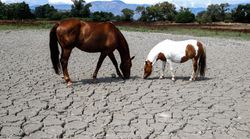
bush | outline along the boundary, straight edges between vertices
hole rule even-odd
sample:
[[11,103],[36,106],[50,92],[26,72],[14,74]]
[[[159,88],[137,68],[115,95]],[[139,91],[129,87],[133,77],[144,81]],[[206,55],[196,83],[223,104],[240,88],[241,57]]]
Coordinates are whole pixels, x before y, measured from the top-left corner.
[[190,23],[195,21],[195,15],[187,8],[181,8],[180,12],[176,15],[176,22],[179,23]]

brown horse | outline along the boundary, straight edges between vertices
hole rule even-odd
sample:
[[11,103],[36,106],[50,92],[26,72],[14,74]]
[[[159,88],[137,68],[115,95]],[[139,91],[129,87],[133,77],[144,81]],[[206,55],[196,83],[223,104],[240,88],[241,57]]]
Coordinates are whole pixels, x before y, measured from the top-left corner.
[[[108,56],[111,60],[116,69],[118,76],[124,79],[128,79],[130,76],[130,72],[132,64],[131,60],[135,57],[130,58],[129,48],[127,42],[122,34],[112,23],[108,22],[103,23],[87,22],[76,19],[69,19],[58,22],[54,25],[50,32],[50,43],[51,60],[56,74],[59,74],[61,70],[61,65],[63,71],[64,79],[69,87],[72,83],[72,82],[69,76],[67,68],[69,58],[73,48],[76,47],[83,51],[92,53],[93,52],[100,52],[101,54],[98,61],[96,68],[93,75],[93,79],[96,80],[97,74],[100,67],[104,59]],[[117,49],[120,55],[121,59],[120,70],[121,68],[122,74],[119,69],[117,62],[113,53],[112,52]],[[59,54],[58,43],[60,44],[62,52],[61,57],[59,63]]]

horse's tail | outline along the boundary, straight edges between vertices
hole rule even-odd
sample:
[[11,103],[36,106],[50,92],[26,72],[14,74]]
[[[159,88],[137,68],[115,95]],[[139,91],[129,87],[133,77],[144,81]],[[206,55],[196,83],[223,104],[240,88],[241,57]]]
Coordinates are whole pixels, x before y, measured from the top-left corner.
[[56,24],[52,27],[52,28],[50,32],[50,41],[49,43],[50,47],[50,51],[52,64],[56,74],[59,74],[61,70],[59,59],[59,54],[58,41],[56,33],[56,30],[59,25],[58,23]]
[[200,45],[201,50],[201,54],[199,58],[199,64],[198,62],[199,66],[200,76],[203,77],[205,77],[206,65],[206,51],[204,46],[200,43],[201,44],[197,44]]

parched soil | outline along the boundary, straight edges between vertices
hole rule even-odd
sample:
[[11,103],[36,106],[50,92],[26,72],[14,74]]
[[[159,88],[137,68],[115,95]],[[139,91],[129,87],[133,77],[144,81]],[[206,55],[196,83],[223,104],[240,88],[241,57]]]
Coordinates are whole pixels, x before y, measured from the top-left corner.
[[[37,30],[8,30],[0,31],[0,138],[22,138],[26,139],[49,138],[105,138],[109,139],[126,138],[150,139],[152,138],[167,139],[171,138],[186,139],[202,138],[207,139],[250,139],[250,60],[250,42],[219,38],[199,37],[165,34],[160,33],[122,32],[129,43],[131,56],[135,55],[133,62],[131,79],[124,81],[113,76],[115,69],[111,61],[106,58],[99,72],[97,83],[92,83],[92,75],[100,53],[86,53],[74,48],[69,64],[69,72],[73,82],[73,88],[67,88],[65,83],[61,76],[56,75],[52,69],[49,50],[49,30]],[[192,70],[191,61],[181,64],[175,64],[177,80],[172,83],[167,65],[165,79],[159,79],[160,61],[155,65],[153,74],[146,80],[142,79],[144,61],[151,48],[164,39],[182,40],[187,39],[197,39],[205,43],[207,55],[207,70],[205,79],[191,82],[188,80]],[[120,58],[116,50],[115,55],[119,64]]]

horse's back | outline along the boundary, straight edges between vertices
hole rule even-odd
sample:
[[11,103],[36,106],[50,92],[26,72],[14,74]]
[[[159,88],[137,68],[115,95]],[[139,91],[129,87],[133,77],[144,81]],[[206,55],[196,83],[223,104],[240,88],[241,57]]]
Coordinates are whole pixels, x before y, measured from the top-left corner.
[[116,48],[114,48],[118,41],[117,34],[118,29],[111,23],[109,22],[96,22],[84,21],[77,19],[65,19],[67,20],[63,20],[58,23],[59,25],[57,29],[57,33],[58,39],[61,43],[59,44],[64,44],[67,46],[73,45],[84,51],[89,52],[97,52],[104,51],[104,49],[110,51],[114,50]]

